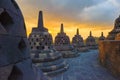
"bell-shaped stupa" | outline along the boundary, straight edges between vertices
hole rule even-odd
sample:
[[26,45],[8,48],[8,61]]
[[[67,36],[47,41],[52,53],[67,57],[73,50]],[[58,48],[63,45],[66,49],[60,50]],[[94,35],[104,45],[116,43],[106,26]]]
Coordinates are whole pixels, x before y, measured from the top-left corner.
[[100,35],[99,40],[105,40],[105,38],[103,32],[101,32],[101,37]]
[[109,35],[107,37],[108,40],[115,40],[116,35],[119,33],[120,33],[120,15],[115,21],[113,30],[110,32],[109,31]]
[[92,36],[92,32],[90,30],[90,34],[86,40],[86,46],[90,49],[97,49],[98,47],[96,43],[96,41],[94,37]]
[[75,48],[70,44],[70,39],[69,38],[64,31],[64,27],[62,23],[61,26],[60,34],[59,32],[55,38],[55,44],[54,45],[56,50],[61,52],[63,56],[64,57],[68,58],[71,57],[75,57],[79,55],[77,51],[78,50],[73,49]]
[[85,45],[84,42],[83,37],[81,37],[80,33],[79,35],[79,30],[78,28],[76,34],[72,39],[72,44],[77,50],[81,52],[88,51],[88,49]]
[[39,14],[38,26],[37,28],[33,28],[32,31],[32,32],[29,37],[29,41],[31,49],[31,56],[33,60],[33,61],[36,65],[36,66],[40,67],[41,70],[47,75],[53,75],[66,70],[68,67],[68,66],[64,60],[63,59],[61,53],[57,52],[53,47],[52,42],[53,44],[52,35],[47,31],[49,30],[45,28],[43,24],[43,18],[42,11],[40,11]]

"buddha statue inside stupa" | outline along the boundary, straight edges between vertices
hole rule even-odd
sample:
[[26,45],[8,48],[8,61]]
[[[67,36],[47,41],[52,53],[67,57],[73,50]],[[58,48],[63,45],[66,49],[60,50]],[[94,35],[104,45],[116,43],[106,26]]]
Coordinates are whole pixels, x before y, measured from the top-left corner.
[[41,70],[47,75],[53,75],[66,70],[68,67],[68,66],[64,60],[63,59],[61,53],[57,52],[53,47],[52,42],[53,44],[52,35],[47,31],[49,30],[45,28],[43,24],[43,18],[42,11],[39,12],[38,26],[37,28],[33,28],[32,31],[32,32],[29,36],[29,41],[31,49],[31,55],[33,62],[33,64],[34,62],[36,66],[40,67]]
[[103,32],[101,32],[101,37],[100,35],[99,40],[105,40],[105,38]]
[[86,40],[86,46],[90,49],[97,49],[98,47],[96,43],[96,41],[94,37],[92,36],[92,32],[90,30],[90,34]]
[[108,40],[115,40],[116,35],[119,33],[120,33],[120,15],[115,21],[113,30],[110,32],[109,31],[109,35],[107,37]]
[[88,48],[85,46],[84,41],[80,34],[79,35],[79,30],[78,28],[76,34],[72,39],[72,44],[77,50],[81,52],[88,51]]
[[75,57],[79,55],[77,51],[78,50],[73,49],[75,48],[70,44],[70,39],[69,38],[64,31],[64,27],[63,24],[61,24],[61,28],[60,33],[59,32],[55,38],[55,42],[54,46],[56,50],[61,52],[63,56],[63,57],[67,58],[71,57]]

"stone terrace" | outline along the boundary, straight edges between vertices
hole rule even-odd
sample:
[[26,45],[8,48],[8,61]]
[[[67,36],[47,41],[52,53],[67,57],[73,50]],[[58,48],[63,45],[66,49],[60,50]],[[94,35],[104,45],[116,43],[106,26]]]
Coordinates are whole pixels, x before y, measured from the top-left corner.
[[100,65],[98,57],[98,50],[91,50],[90,52],[82,53],[81,52],[79,57],[66,59],[66,60],[69,64],[70,65],[69,69],[65,72],[56,76],[52,77],[50,77],[50,80],[120,80],[118,79],[117,79],[111,75],[111,73],[106,69]]

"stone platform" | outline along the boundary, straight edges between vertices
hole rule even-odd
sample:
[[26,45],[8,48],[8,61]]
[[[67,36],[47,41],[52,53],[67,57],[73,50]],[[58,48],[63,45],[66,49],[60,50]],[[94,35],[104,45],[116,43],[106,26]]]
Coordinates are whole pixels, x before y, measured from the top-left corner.
[[108,70],[100,65],[98,58],[98,50],[91,50],[90,52],[86,52],[80,53],[81,56],[74,58],[69,58],[65,59],[69,64],[70,65],[69,70],[64,73],[53,77],[53,76],[48,79],[51,80],[120,80],[120,79],[118,79],[114,77],[113,76]]

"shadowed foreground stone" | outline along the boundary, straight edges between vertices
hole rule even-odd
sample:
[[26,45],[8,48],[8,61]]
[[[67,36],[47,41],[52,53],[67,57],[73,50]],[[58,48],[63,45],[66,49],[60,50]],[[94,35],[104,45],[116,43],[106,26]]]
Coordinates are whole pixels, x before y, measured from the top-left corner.
[[77,51],[77,50],[74,49],[74,48],[70,43],[69,35],[68,37],[64,31],[64,27],[63,24],[61,24],[61,28],[60,33],[59,32],[55,38],[55,42],[54,46],[56,50],[61,52],[64,58],[76,57],[79,56],[79,55]]
[[[45,80],[47,79],[43,76],[40,76],[42,73],[35,70],[36,69],[37,69],[36,67],[32,66],[32,62],[30,58],[28,45],[28,41],[27,39],[25,25],[23,17],[21,12],[17,4],[14,0],[0,0],[0,80]],[[39,76],[37,76],[38,74]]]
[[63,59],[61,53],[58,52],[53,48],[52,43],[53,43],[52,36],[44,26],[43,23],[43,18],[42,11],[39,12],[39,17],[38,26],[37,28],[33,28],[32,31],[32,32],[29,37],[29,40],[31,48],[31,55],[33,62],[37,66],[44,72],[44,74],[51,76],[51,75],[55,75],[64,71],[67,70],[68,66],[66,62]]
[[88,48],[85,46],[83,38],[82,38],[80,34],[79,36],[79,30],[78,28],[76,34],[72,39],[72,44],[77,50],[81,52],[85,52],[88,51]]

